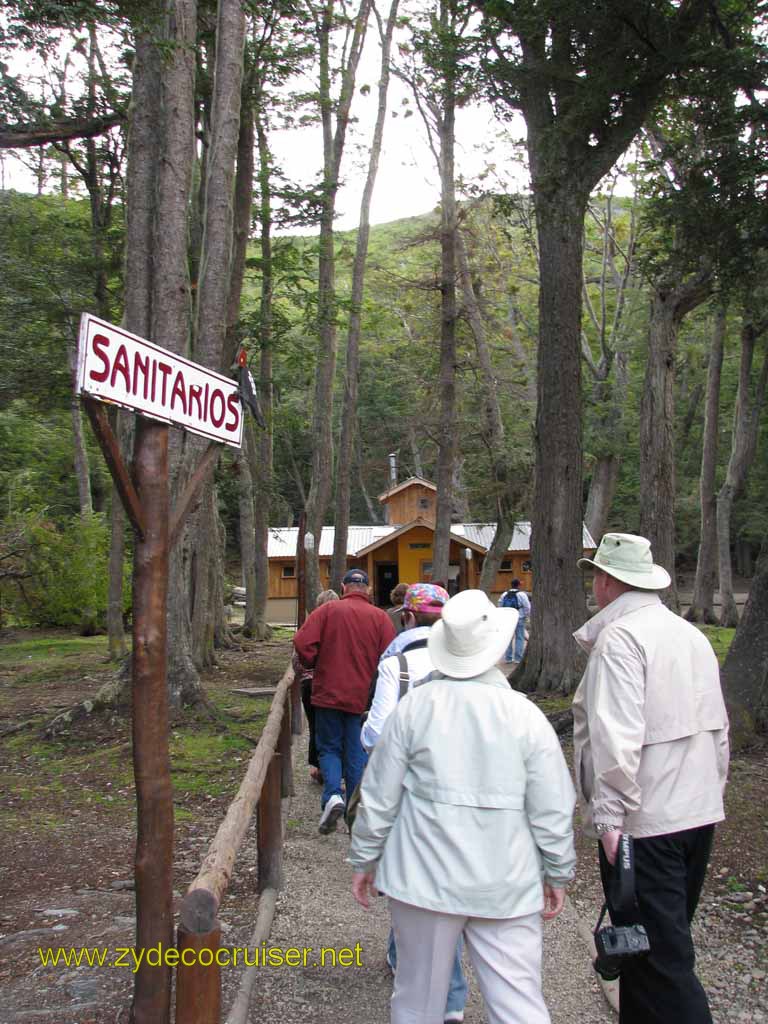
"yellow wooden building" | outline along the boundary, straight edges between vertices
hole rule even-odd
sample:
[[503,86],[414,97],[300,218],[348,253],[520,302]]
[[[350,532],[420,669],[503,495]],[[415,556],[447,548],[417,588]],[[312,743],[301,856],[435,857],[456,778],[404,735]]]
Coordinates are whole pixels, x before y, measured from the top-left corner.
[[[431,581],[436,497],[436,487],[424,478],[412,477],[395,486],[378,497],[385,510],[385,524],[348,527],[347,565],[365,569],[370,579],[375,603],[383,607],[389,606],[389,593],[398,582]],[[296,555],[298,527],[269,529],[268,547],[270,579],[267,615],[270,622],[295,623],[297,602]],[[496,532],[496,523],[456,523],[451,526],[449,579],[442,581],[451,593],[478,586],[483,560]],[[494,598],[500,596],[514,577],[519,578],[523,588],[530,593],[532,586],[532,569],[530,557],[530,522],[516,522],[509,548],[501,564],[493,589]],[[318,547],[323,587],[328,588],[335,528],[324,526]],[[594,553],[596,545],[584,526],[584,554],[588,557]]]

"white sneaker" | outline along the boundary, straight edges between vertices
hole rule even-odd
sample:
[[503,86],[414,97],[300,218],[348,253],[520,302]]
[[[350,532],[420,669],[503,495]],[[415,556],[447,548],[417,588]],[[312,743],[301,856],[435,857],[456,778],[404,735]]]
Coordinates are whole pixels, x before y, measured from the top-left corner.
[[343,798],[337,794],[333,794],[328,800],[321,815],[319,823],[319,832],[322,834],[328,834],[335,831],[339,818],[343,815],[345,804]]
[[449,1011],[444,1014],[444,1024],[461,1024],[464,1020],[464,1010],[458,1010],[456,1011]]

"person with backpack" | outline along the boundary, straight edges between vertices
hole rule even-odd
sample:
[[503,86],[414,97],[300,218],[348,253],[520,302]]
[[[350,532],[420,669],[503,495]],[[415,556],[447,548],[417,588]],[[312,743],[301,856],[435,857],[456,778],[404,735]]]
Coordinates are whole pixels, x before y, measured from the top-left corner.
[[521,589],[519,578],[513,578],[509,589],[503,593],[499,601],[499,607],[518,609],[518,619],[513,639],[505,653],[504,660],[507,664],[519,663],[522,659],[525,645],[525,628],[531,609],[530,599],[525,591]]
[[[427,647],[428,638],[433,624],[439,620],[443,607],[450,598],[444,587],[429,583],[417,583],[409,586],[403,598],[401,615],[403,631],[399,634],[399,650],[388,657],[386,650],[380,661],[373,702],[361,733],[361,741],[368,754],[374,748],[387,719],[405,694],[430,680],[434,668]],[[467,994],[467,984],[463,974],[461,962],[463,943],[460,937],[456,947],[452,972],[443,1017],[444,1022],[463,1022]],[[397,953],[394,933],[390,931],[387,962],[394,974],[397,964]]]

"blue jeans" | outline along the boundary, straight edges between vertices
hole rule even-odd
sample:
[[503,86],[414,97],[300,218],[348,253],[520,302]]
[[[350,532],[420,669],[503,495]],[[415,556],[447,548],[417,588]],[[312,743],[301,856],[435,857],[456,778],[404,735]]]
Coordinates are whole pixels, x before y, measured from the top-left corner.
[[367,755],[360,741],[361,721],[363,716],[333,709],[315,706],[315,735],[319,765],[323,776],[322,809],[332,795],[342,795],[342,776],[345,783],[347,798],[351,795],[360,780],[367,761]]
[[508,648],[505,655],[505,661],[509,662],[513,660],[519,662],[522,660],[525,641],[525,619],[521,617],[518,621],[513,639]]
[[[445,1010],[445,1014],[464,1010],[467,998],[467,984],[463,974],[462,965],[463,938],[460,936],[457,943]],[[388,950],[388,961],[393,970],[396,970],[397,958],[396,945],[393,930],[390,928]]]

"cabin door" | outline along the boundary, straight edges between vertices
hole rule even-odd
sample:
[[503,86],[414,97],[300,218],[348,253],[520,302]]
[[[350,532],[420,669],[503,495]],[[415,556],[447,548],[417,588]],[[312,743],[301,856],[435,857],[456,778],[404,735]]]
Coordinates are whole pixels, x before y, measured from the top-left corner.
[[380,607],[390,607],[390,592],[399,583],[398,567],[397,563],[385,563],[376,563],[376,568],[374,602]]

